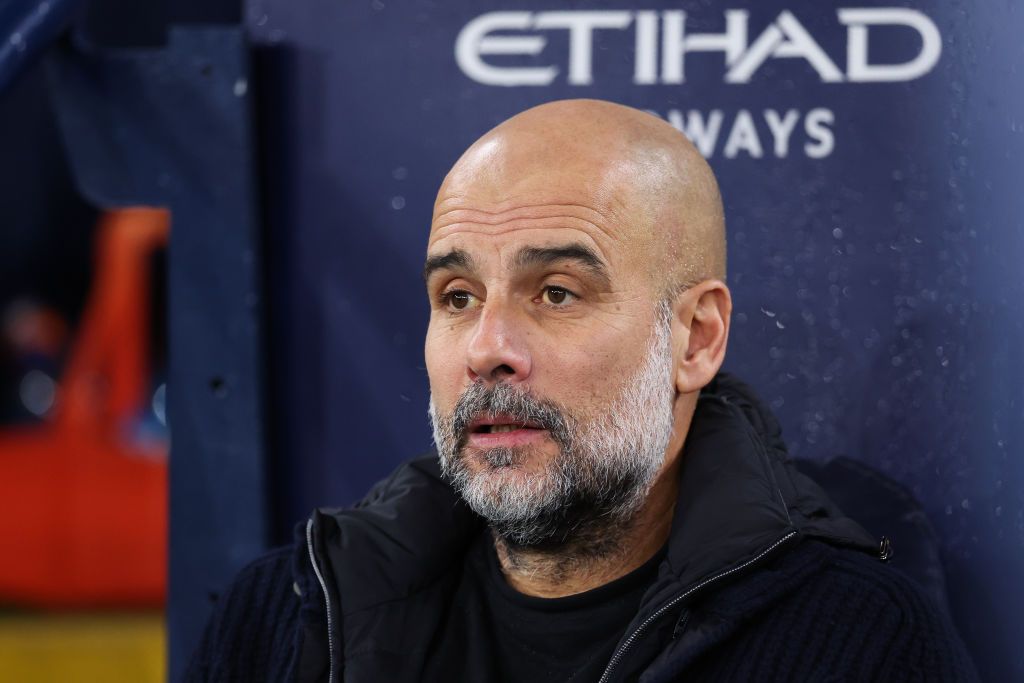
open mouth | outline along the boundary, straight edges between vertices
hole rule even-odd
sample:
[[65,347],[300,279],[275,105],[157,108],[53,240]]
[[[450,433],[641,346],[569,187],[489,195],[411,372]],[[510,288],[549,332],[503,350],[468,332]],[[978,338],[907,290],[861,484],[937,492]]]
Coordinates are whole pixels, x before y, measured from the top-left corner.
[[469,431],[473,434],[496,434],[507,433],[522,430],[540,430],[544,429],[541,425],[527,421],[515,420],[507,417],[499,416],[483,418],[476,419],[471,423]]
[[475,430],[474,433],[503,433],[521,429],[531,429],[531,427],[515,424],[495,424],[493,425],[484,425]]

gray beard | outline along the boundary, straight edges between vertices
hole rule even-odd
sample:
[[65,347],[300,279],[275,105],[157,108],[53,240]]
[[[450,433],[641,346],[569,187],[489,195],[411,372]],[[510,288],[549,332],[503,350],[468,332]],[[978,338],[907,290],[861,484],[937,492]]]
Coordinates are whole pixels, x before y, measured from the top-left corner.
[[[586,421],[565,407],[530,395],[528,388],[499,383],[489,389],[479,380],[462,394],[450,415],[438,416],[432,397],[429,412],[442,472],[472,509],[483,518],[510,551],[559,552],[571,546],[577,555],[594,557],[611,554],[644,502],[664,461],[673,426],[674,384],[672,374],[670,308],[663,302],[657,307],[657,320],[642,364],[606,409]],[[473,419],[500,413],[543,426],[560,450],[539,474],[521,472],[522,464],[531,458],[531,448],[495,448],[477,452],[483,468],[471,472],[465,447]]]

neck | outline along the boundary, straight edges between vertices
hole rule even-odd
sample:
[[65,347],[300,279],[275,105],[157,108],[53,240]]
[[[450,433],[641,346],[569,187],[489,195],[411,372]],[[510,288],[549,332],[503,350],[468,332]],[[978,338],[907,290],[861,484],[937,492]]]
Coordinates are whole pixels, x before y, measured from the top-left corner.
[[550,598],[562,597],[587,591],[615,580],[641,566],[658,552],[669,537],[678,489],[677,468],[674,463],[660,472],[643,505],[632,517],[611,527],[607,525],[576,534],[573,538],[557,548],[536,549],[512,546],[495,534],[495,544],[498,558],[507,581],[513,588],[527,595]]

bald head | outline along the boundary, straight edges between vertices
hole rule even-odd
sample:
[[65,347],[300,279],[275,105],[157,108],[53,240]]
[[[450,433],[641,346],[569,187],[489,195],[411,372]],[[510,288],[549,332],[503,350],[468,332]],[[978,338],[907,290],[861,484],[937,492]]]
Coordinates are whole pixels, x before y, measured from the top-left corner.
[[432,235],[446,226],[445,216],[463,207],[489,207],[495,214],[506,213],[510,207],[539,201],[554,205],[580,205],[602,217],[600,225],[638,257],[636,262],[649,264],[654,286],[669,292],[705,279],[725,277],[725,241],[723,212],[717,184],[708,164],[684,135],[657,117],[629,107],[597,100],[567,100],[540,105],[510,118],[478,139],[459,159],[446,178],[436,200]]
[[[586,557],[607,565],[568,592],[578,592],[624,574],[632,565],[619,567],[610,552],[634,559],[651,557],[667,538],[676,497],[680,456],[701,389],[711,381],[725,358],[732,299],[724,283],[725,253],[722,209],[716,182],[705,161],[684,136],[654,116],[607,102],[578,100],[545,104],[511,118],[474,142],[446,177],[436,200],[423,275],[432,311],[423,350],[431,388],[435,438],[446,459],[462,459],[463,496],[503,540],[511,538],[498,523],[535,530],[544,519],[543,535],[515,536],[519,550],[546,547],[538,556],[557,563],[546,595],[564,595],[565,563]],[[567,416],[566,423],[587,427],[561,439],[555,422],[539,423],[542,407]],[[461,413],[492,421],[483,432],[459,425],[454,416]],[[630,502],[609,504],[600,491],[626,492]],[[521,564],[522,574],[537,575],[534,564]],[[505,575],[511,577],[517,562],[508,561]]]

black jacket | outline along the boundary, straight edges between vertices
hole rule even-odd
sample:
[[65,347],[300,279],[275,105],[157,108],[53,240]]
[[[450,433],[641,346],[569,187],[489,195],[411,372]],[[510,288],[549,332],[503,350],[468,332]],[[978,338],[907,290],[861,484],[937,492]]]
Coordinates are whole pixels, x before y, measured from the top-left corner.
[[[657,575],[600,681],[749,680],[975,680],[972,666],[946,615],[913,581],[878,560],[878,542],[837,510],[817,485],[788,464],[778,424],[741,383],[722,375],[703,392],[684,448],[679,496],[667,552]],[[419,681],[458,579],[467,547],[485,528],[440,475],[433,456],[401,466],[353,509],[317,510],[301,529],[294,550],[274,552],[244,570],[216,610],[188,672],[188,680],[357,681]]]

